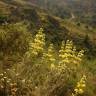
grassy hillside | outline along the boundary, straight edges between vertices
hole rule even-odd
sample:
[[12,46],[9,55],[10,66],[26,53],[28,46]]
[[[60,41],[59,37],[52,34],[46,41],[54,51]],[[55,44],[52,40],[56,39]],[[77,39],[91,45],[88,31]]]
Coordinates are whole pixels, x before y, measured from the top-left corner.
[[[80,48],[84,48],[87,52],[85,53],[90,54],[92,55],[90,56],[95,56],[96,48],[96,31],[95,27],[94,29],[90,26],[88,26],[78,22],[73,22],[75,21],[68,19],[70,20],[63,20],[54,16],[53,16],[50,14],[48,14],[43,10],[34,5],[29,4],[28,2],[26,3],[25,4],[22,0],[20,1],[15,1],[13,2],[9,1],[9,2],[5,0],[5,2],[1,1],[0,2],[0,6],[3,6],[0,9],[3,13],[1,11],[1,26],[4,22],[6,23],[7,21],[10,25],[10,23],[24,22],[28,25],[28,29],[33,33],[31,34],[35,34],[34,32],[41,27],[43,27],[45,29],[47,36],[47,38],[49,42],[51,41],[57,44],[59,44],[60,41],[68,39],[72,39],[79,47]],[[86,43],[87,41],[87,45]]]
[[28,2],[20,0],[1,0],[0,3],[0,58],[0,96],[55,96],[95,96],[96,94],[96,60],[96,29],[79,22],[71,19],[67,20],[62,19],[46,12],[46,10],[41,9],[35,5],[32,4]]
[[23,23],[25,22],[21,23],[11,24],[4,25],[0,27],[0,78],[0,95],[3,96],[3,93],[5,96],[7,95],[18,96],[23,95],[30,96],[28,95],[35,96],[55,96],[53,95],[62,96],[72,96],[72,94],[77,94],[74,89],[78,88],[78,83],[80,83],[80,91],[78,91],[78,94],[81,94],[81,96],[95,96],[96,92],[95,93],[96,86],[96,82],[95,84],[96,78],[96,73],[95,68],[96,60],[91,60],[85,59],[83,50],[78,50],[74,44],[70,40],[59,42],[60,43],[58,47],[58,49],[51,41],[49,45],[47,38],[48,38],[47,33],[45,36],[44,31],[46,34],[46,31],[41,28],[38,31],[36,35],[32,34],[27,28],[28,26]]

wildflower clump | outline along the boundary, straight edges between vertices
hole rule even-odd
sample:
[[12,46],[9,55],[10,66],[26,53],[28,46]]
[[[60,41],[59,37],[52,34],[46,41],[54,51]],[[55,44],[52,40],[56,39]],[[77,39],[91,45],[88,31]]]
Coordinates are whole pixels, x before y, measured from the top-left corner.
[[77,84],[74,90],[74,93],[72,93],[72,96],[76,96],[80,94],[83,94],[84,92],[85,87],[86,89],[86,76],[84,74],[83,76],[79,82],[77,82]]
[[59,56],[61,60],[60,64],[61,63],[68,64],[70,60],[69,59],[71,55],[72,49],[72,41],[67,40],[66,44],[65,45],[63,40],[61,47],[61,49],[59,51]]
[[81,62],[83,55],[84,51],[82,50],[78,52],[77,51],[75,46],[73,46],[73,42],[69,40],[67,40],[66,43],[63,41],[62,42],[61,49],[59,51],[59,64],[60,70],[64,69],[63,70],[67,68],[69,69],[73,69],[71,70],[76,69],[77,65],[79,65]]
[[59,58],[60,58],[59,62],[59,66],[58,66],[60,70],[65,70],[67,66],[71,63],[70,60],[72,59],[70,59],[72,55],[71,52],[72,54],[72,48],[73,44],[72,41],[67,40],[66,43],[63,41],[62,42],[61,49],[59,51]]
[[84,50],[79,50],[81,51],[77,52],[75,45],[72,50],[72,51],[71,55],[72,53],[70,60],[71,70],[74,70],[75,72],[79,69],[77,68],[80,68],[80,64],[81,64],[84,53]]
[[[35,62],[39,61],[38,60],[38,58],[41,59],[38,57],[41,57],[43,53],[44,49],[45,41],[45,34],[43,32],[43,28],[40,28],[38,32],[35,36],[34,39],[29,41],[29,47],[27,52],[26,52],[22,61],[23,62],[21,67],[20,68],[22,69],[20,73],[20,74],[24,75],[24,77],[28,78],[26,77],[30,75],[28,74],[33,72],[30,72],[34,70],[32,69],[33,67],[33,63],[36,68],[35,64],[36,66]],[[31,79],[31,76],[30,77]]]
[[45,45],[45,34],[43,32],[43,28],[40,28],[38,33],[36,35],[34,39],[34,40],[29,42],[29,50],[27,51],[30,51],[26,53],[29,53],[29,57],[31,55],[32,56],[36,56],[40,53],[42,53],[44,45]]
[[65,52],[64,48],[65,50],[65,44],[63,40],[62,42],[61,49],[59,51],[59,59],[60,57],[58,68],[59,70],[57,71],[62,72],[60,71],[65,70],[66,66],[65,61],[65,54],[64,56]]
[[50,44],[48,48],[47,52],[43,53],[43,59],[51,68],[52,70],[55,66],[55,62],[54,49],[53,44]]

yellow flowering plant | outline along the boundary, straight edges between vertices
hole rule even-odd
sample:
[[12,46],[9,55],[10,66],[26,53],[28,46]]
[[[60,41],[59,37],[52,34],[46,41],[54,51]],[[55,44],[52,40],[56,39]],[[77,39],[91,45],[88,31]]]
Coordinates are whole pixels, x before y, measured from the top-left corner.
[[63,69],[67,69],[65,68],[69,69],[73,69],[71,70],[75,69],[76,71],[77,65],[79,65],[80,64],[83,56],[84,51],[82,50],[78,52],[76,52],[76,47],[74,46],[72,41],[68,40],[67,39],[66,44],[63,40],[62,42],[61,49],[59,51],[59,59],[60,57],[59,62],[59,66],[60,70]]
[[55,53],[54,49],[53,44],[50,44],[46,53],[45,51],[43,54],[43,58],[42,56],[43,61],[45,61],[48,65],[46,66],[50,66],[51,69],[54,69],[55,67],[55,63],[56,61],[54,51]]
[[29,57],[32,56],[30,57],[38,56],[38,54],[42,53],[44,49],[45,41],[45,34],[43,32],[43,28],[40,28],[33,41],[31,41],[33,40],[29,41],[29,48],[27,52],[26,51],[26,55]]
[[80,81],[78,82],[77,83],[77,84],[74,90],[74,93],[72,93],[72,96],[76,96],[80,94],[83,94],[86,87],[86,75],[83,75]]

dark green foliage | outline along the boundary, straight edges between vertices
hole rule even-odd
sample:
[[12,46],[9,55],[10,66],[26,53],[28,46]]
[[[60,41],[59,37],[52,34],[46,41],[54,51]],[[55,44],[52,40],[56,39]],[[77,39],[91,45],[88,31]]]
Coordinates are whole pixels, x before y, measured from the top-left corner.
[[[96,52],[95,48],[96,49],[96,46],[94,46],[94,43],[92,42],[89,37],[88,34],[86,35],[83,43],[84,43],[86,49],[85,50],[86,50],[86,53],[88,55],[88,57],[90,57],[93,58],[95,56],[95,52]],[[91,56],[92,56],[92,57]]]
[[8,17],[5,15],[0,15],[0,25],[5,24],[3,23],[7,22]]
[[86,35],[84,41],[84,45],[85,43],[86,48],[91,49],[92,45],[91,47],[91,43],[88,35]]
[[77,22],[77,26],[80,26],[82,24],[78,23]]

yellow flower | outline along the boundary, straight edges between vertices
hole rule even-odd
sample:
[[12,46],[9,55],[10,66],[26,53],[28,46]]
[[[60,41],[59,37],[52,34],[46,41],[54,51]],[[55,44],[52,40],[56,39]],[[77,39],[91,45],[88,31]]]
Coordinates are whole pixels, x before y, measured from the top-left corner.
[[55,62],[54,49],[53,44],[50,44],[48,48],[47,52],[43,53],[43,55],[42,59],[48,63],[49,66],[50,64],[51,69],[55,67]]
[[[41,27],[38,33],[37,33],[33,41],[29,41],[29,50],[28,50],[30,55],[27,56],[33,56],[31,57],[37,56],[40,52],[41,54],[44,48],[45,42],[45,34],[43,33],[43,29]],[[28,53],[28,52],[27,51],[27,53]]]
[[74,94],[76,96],[79,94],[83,94],[84,93],[84,89],[86,86],[86,81],[85,83],[86,79],[86,76],[84,74],[83,76],[79,82],[77,82],[76,88],[74,90],[75,93],[71,93]]
[[75,92],[78,93],[78,89],[74,89]]
[[80,94],[84,93],[84,90],[83,89],[79,89],[78,92]]
[[55,67],[55,65],[53,64],[51,64],[51,69],[54,69]]

